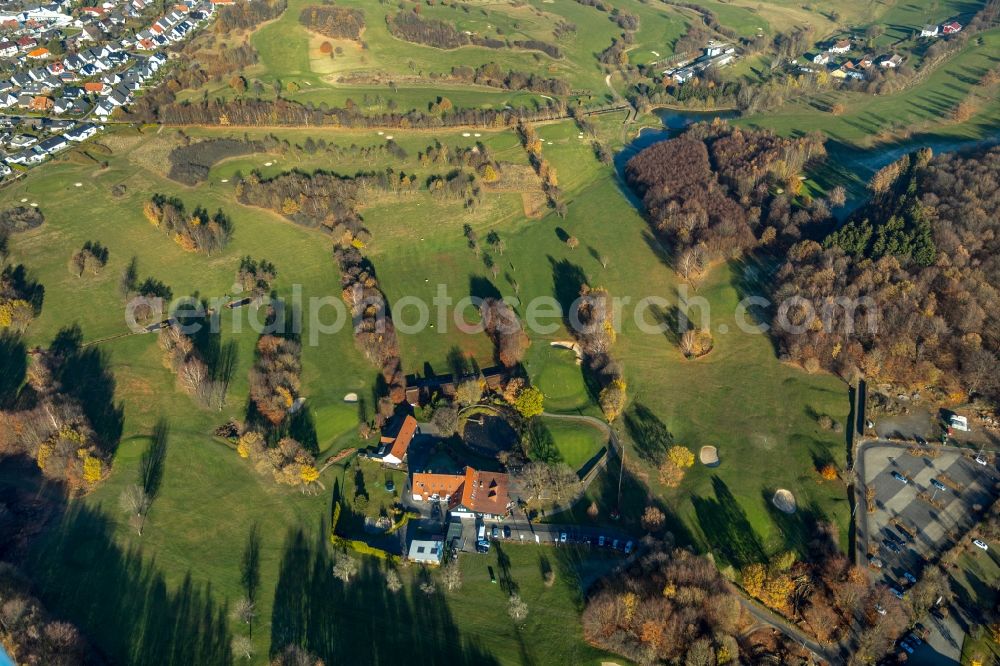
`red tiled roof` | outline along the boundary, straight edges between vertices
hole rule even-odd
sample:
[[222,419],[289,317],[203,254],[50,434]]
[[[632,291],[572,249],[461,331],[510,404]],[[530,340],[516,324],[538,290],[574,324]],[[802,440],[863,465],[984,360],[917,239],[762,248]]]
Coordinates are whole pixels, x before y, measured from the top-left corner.
[[477,513],[500,515],[505,513],[509,502],[508,487],[508,475],[503,473],[479,471],[467,466],[462,489],[461,505],[468,509]]
[[423,473],[413,473],[412,488],[414,494],[419,494],[426,499],[433,495],[441,497],[453,496],[461,489],[466,476],[462,475]]

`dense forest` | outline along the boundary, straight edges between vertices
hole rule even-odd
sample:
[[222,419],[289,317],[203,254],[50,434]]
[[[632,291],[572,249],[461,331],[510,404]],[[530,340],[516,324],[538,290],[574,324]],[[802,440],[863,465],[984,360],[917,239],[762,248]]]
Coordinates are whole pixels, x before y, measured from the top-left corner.
[[796,205],[792,199],[802,186],[798,175],[809,161],[826,155],[822,138],[811,135],[799,138],[780,137],[771,132],[736,128],[722,121],[695,125],[680,137],[653,145],[632,158],[626,165],[626,179],[642,198],[649,222],[657,233],[669,243],[679,257],[692,250],[710,260],[738,256],[760,244],[798,239],[802,228],[812,221],[826,221],[829,217],[829,207],[819,200],[807,208]]
[[398,38],[409,42],[427,45],[443,49],[453,49],[471,45],[494,49],[511,48],[540,51],[554,58],[562,58],[562,53],[558,46],[535,39],[507,41],[499,39],[482,37],[478,35],[457,30],[453,25],[441,20],[423,18],[413,11],[403,11],[393,15],[386,15],[386,21],[389,31]]
[[220,32],[225,33],[235,30],[242,30],[254,28],[265,22],[276,18],[282,14],[287,7],[287,0],[249,0],[247,1],[223,6],[219,9],[216,24],[216,30]]
[[228,158],[265,151],[264,142],[236,139],[220,138],[200,141],[183,145],[173,149],[169,155],[170,169],[168,176],[172,179],[187,185],[194,185],[207,179],[211,167]]
[[[47,666],[74,666],[78,664],[100,664],[104,661],[94,653],[73,624],[53,618],[44,608],[39,600],[32,595],[29,581],[14,567],[5,563],[0,563],[0,633],[0,641],[12,659],[21,664],[43,664]],[[0,517],[8,514],[7,507],[0,503]]]
[[[843,228],[827,237],[825,246],[809,239],[793,246],[778,276],[777,299],[804,297],[814,305],[812,313],[805,306],[792,308],[787,317],[792,326],[804,324],[804,332],[776,331],[783,354],[811,369],[824,367],[849,379],[861,374],[871,380],[915,388],[937,386],[952,400],[978,396],[1000,398],[1000,338],[996,333],[1000,319],[1000,237],[996,231],[1000,214],[1000,147],[974,155],[948,154],[932,158],[928,150],[913,154],[877,173],[871,184],[873,200]],[[848,299],[844,308],[835,306],[840,299]]]
[[330,5],[312,5],[303,8],[299,18],[300,23],[308,29],[328,37],[339,39],[359,40],[365,27],[365,19],[362,11],[355,8],[347,8]]

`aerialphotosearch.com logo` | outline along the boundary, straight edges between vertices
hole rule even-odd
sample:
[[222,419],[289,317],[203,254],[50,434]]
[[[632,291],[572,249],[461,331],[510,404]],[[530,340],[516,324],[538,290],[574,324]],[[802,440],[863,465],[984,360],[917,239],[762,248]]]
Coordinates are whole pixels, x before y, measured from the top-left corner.
[[[694,328],[724,335],[736,330],[748,334],[764,334],[772,331],[799,336],[820,327],[828,333],[838,329],[848,334],[861,331],[871,336],[878,332],[879,312],[871,298],[825,298],[818,304],[797,295],[777,303],[761,296],[748,296],[737,303],[731,315],[715,319],[710,301],[681,285],[672,299],[659,295],[594,297],[592,293],[563,304],[553,296],[539,296],[523,301],[514,295],[499,298],[514,310],[518,318],[497,318],[492,329],[504,334],[522,329],[531,334],[552,335],[564,326],[577,335],[586,335],[609,319],[616,334],[630,328],[650,335],[681,334]],[[352,304],[350,313],[341,295],[304,296],[302,285],[295,284],[288,299],[256,299],[227,296],[201,300],[194,297],[181,297],[168,302],[163,298],[138,296],[126,303],[125,320],[132,333],[153,332],[166,325],[177,325],[188,336],[200,332],[206,325],[214,335],[222,331],[224,310],[233,312],[225,321],[233,334],[248,329],[258,334],[294,334],[313,347],[325,336],[337,334],[347,326],[356,331],[360,325],[378,333],[386,330],[390,312],[393,329],[400,335],[420,334],[430,329],[443,335],[454,329],[471,335],[484,333],[482,306],[487,299],[466,295],[456,299],[448,293],[448,284],[439,284],[430,302],[415,295],[403,296],[387,307],[381,297],[360,298]]]

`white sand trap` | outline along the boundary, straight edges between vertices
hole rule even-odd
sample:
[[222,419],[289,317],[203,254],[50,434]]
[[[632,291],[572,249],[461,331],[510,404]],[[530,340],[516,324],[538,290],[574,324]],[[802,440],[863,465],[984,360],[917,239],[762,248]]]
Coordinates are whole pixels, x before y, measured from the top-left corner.
[[794,514],[797,508],[796,501],[793,494],[789,490],[783,489],[778,489],[775,493],[772,502],[776,508],[785,513],[790,514]]
[[717,466],[719,462],[718,452],[715,446],[707,445],[709,446],[703,446],[700,450],[699,456],[700,462],[704,465],[712,467]]
[[269,167],[273,165],[273,162],[269,162],[271,161],[264,163],[264,166]]
[[350,392],[344,396],[343,401],[347,403],[357,403],[359,399],[358,394],[354,392]]
[[224,183],[228,183],[229,181],[229,179],[221,179],[220,183],[221,182]]
[[19,201],[22,203],[24,203],[28,202],[28,200],[27,198],[23,198]]
[[38,206],[37,202],[33,202],[29,205],[32,207],[38,207]]
[[481,133],[476,133],[475,132],[474,137],[478,137],[477,138],[482,136]]
[[83,183],[81,182],[75,182],[74,185],[76,187],[82,187]]
[[394,138],[393,135],[388,135],[384,138],[386,138],[386,140],[392,140]]
[[553,145],[553,142],[549,141],[548,140],[547,145]]
[[466,137],[470,137],[471,135],[470,133],[466,132],[465,132],[461,134],[463,135],[461,136]]

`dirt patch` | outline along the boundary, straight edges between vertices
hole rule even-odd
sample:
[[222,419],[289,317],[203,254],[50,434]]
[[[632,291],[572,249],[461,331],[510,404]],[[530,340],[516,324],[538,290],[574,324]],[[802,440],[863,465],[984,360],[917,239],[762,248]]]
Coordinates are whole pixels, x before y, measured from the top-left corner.
[[538,219],[544,216],[548,203],[546,196],[542,191],[528,192],[521,194],[524,214],[527,218]]

